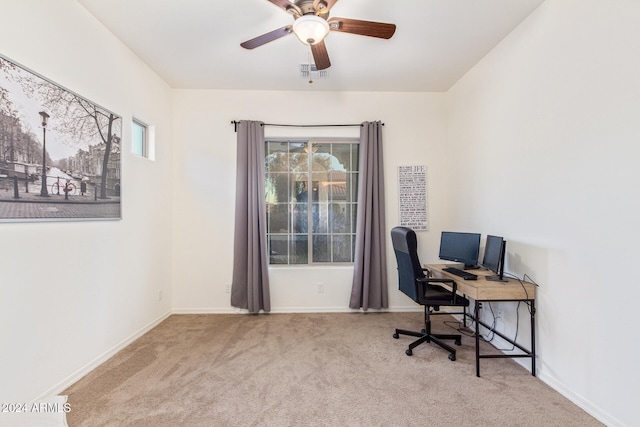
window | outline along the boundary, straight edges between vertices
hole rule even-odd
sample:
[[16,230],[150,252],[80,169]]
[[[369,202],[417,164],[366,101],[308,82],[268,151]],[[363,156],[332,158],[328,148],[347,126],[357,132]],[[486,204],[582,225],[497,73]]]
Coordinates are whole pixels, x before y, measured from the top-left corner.
[[132,125],[132,151],[133,153],[143,157],[148,157],[148,126],[139,121],[133,118]]
[[270,264],[352,263],[354,259],[354,251],[356,224],[358,176],[358,140],[306,140],[270,140],[266,141],[265,178],[265,191],[267,214],[267,235]]

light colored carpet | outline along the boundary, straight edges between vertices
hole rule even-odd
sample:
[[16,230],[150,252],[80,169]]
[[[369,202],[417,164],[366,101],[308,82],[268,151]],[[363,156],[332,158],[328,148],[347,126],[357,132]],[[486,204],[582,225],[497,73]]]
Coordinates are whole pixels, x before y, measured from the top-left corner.
[[[481,360],[481,378],[475,377],[474,338],[464,336],[455,363],[447,358],[448,353],[433,344],[423,344],[415,349],[412,358],[404,353],[412,337],[391,338],[395,328],[421,330],[422,313],[331,313],[322,314],[214,315],[173,315],[67,390],[71,411],[67,416],[70,426],[449,426],[601,426],[596,420],[510,359]],[[451,316],[434,316],[434,332],[452,333],[444,321],[452,322]]]

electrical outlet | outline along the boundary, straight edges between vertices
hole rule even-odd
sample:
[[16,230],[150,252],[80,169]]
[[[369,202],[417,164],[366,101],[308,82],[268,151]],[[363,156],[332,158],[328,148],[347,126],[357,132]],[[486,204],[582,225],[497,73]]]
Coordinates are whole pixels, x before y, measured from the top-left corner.
[[231,284],[226,284],[225,288],[225,292],[227,293],[231,293]]
[[158,292],[158,301],[162,301],[163,297],[163,293],[162,289],[159,289]]
[[323,293],[324,291],[324,283],[317,283],[317,292],[319,293]]
[[503,314],[502,310],[498,310],[496,314],[496,319],[503,319]]

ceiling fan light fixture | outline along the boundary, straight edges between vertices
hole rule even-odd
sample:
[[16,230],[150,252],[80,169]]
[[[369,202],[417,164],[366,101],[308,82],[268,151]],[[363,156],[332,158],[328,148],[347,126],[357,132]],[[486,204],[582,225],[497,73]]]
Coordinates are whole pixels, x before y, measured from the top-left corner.
[[293,31],[303,44],[312,45],[321,42],[326,36],[330,30],[329,24],[326,20],[315,15],[304,15],[294,21],[293,26]]

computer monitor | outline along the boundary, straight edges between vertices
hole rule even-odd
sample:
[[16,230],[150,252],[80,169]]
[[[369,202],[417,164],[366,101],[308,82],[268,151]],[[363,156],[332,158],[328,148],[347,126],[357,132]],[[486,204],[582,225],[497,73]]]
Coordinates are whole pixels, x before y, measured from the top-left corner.
[[495,281],[507,281],[509,280],[504,278],[504,263],[506,248],[506,242],[503,238],[498,236],[488,235],[486,240],[483,260],[482,262],[482,266],[495,273],[496,275],[486,276],[486,280]]
[[480,240],[480,234],[476,233],[468,233],[443,231],[441,237],[439,256],[440,259],[464,263],[464,269],[477,268],[479,256]]

